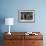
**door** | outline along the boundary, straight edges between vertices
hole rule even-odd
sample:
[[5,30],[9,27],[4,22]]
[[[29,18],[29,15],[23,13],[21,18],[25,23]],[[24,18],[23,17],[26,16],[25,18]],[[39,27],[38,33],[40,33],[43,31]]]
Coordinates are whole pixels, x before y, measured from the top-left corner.
[[43,40],[24,40],[24,46],[43,46]]

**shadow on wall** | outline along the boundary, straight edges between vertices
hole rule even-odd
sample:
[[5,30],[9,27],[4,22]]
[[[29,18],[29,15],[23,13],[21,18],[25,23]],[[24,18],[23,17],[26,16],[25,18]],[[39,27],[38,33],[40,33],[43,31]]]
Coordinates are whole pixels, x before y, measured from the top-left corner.
[[4,40],[3,33],[0,33],[0,46],[4,46],[3,43],[3,38]]
[[2,33],[2,25],[6,24],[5,23],[5,17],[4,16],[0,16],[0,33]]
[[0,46],[3,46],[3,35],[4,33],[2,31],[2,26],[5,22],[5,17],[4,16],[0,16]]

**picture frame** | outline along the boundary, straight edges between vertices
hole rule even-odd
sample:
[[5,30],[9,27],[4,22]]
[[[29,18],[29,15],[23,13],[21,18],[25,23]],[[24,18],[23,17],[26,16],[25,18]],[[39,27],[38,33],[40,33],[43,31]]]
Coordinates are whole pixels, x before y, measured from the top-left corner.
[[34,23],[35,21],[35,10],[19,10],[18,13],[18,21],[24,23]]

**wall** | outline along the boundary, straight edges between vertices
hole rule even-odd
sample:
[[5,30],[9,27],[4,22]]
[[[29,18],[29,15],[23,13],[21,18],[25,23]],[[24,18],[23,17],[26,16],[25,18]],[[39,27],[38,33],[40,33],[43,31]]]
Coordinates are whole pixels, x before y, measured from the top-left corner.
[[[29,31],[29,32],[33,31],[37,31],[44,32],[43,35],[46,31],[46,0],[0,0],[0,18],[3,19],[7,17],[13,17],[15,20],[14,26],[11,27],[11,31],[14,32],[14,31],[17,32],[15,31],[25,32]],[[35,23],[19,23],[18,20],[18,10],[33,10],[31,9],[35,10]],[[0,26],[1,24],[0,28],[0,32],[6,32],[7,31],[8,33],[8,25],[7,27],[4,23],[2,24],[1,22]]]
[[[45,22],[46,18],[46,6],[45,6],[46,4],[46,0],[19,0],[21,1],[17,0],[1,0],[1,12],[0,17],[3,17],[1,18],[6,17],[4,18],[9,17],[13,17],[15,20],[14,26],[11,27],[11,31],[14,31],[12,32],[17,31],[23,31],[21,32],[26,31],[31,31],[29,32],[34,31],[38,31],[45,32],[46,30],[46,20]],[[18,10],[33,10],[31,9],[35,10],[35,23],[19,23],[18,20]],[[2,32],[8,31],[8,28],[4,23],[1,27]]]

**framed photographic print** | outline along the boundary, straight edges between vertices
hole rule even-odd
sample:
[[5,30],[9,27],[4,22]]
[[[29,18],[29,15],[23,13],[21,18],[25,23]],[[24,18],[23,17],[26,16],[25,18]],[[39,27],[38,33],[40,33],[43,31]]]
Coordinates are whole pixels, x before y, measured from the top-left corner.
[[28,22],[34,23],[35,21],[35,10],[19,10],[18,12],[18,16],[19,22],[22,22],[27,23],[25,22],[30,23]]

